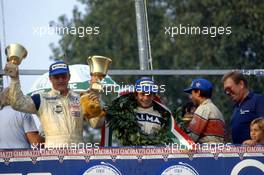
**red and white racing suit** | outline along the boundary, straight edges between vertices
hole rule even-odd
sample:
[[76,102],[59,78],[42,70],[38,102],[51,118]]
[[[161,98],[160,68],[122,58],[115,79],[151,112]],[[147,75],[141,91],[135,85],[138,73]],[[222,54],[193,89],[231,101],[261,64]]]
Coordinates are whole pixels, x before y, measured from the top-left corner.
[[191,133],[189,134],[193,140],[199,143],[222,143],[224,142],[225,130],[225,124],[223,116],[219,109],[214,105],[210,99],[207,99],[199,105],[195,112],[192,120],[189,125],[189,130],[190,128]]

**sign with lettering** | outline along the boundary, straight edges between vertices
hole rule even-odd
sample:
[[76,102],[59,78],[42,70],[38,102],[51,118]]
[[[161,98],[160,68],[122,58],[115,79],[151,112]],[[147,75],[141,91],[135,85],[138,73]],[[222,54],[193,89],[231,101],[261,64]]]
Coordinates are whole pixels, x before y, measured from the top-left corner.
[[177,150],[169,145],[165,147],[129,148],[131,147],[109,148],[97,148],[74,150],[27,150],[5,151],[0,151],[0,175],[61,175],[137,175],[213,175],[238,175],[245,174],[264,175],[264,146],[250,147],[236,147],[232,146],[226,147],[220,147],[225,149],[208,150],[204,149],[188,150]]

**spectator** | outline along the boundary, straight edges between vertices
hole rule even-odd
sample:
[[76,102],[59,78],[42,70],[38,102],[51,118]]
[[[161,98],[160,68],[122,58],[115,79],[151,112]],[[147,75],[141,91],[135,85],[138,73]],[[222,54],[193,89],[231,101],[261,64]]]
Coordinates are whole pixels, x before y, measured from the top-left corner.
[[5,90],[0,93],[0,129],[1,127],[0,134],[0,149],[27,149],[31,148],[31,145],[35,147],[35,146],[39,146],[41,142],[45,141],[44,140],[39,134],[36,126],[32,116],[29,114],[22,113],[17,111],[13,110],[9,104],[8,99],[6,94],[8,93],[8,89],[6,88]]
[[253,120],[250,125],[250,133],[251,139],[249,140],[244,141],[243,144],[248,145],[253,145],[251,146],[258,144],[264,144],[264,119],[263,117],[259,117],[259,118]]
[[183,91],[191,94],[191,98],[194,104],[198,105],[198,106],[194,113],[193,118],[189,125],[188,129],[192,132],[189,134],[194,141],[200,143],[220,143],[224,142],[225,127],[224,126],[225,124],[222,113],[220,111],[213,103],[211,100],[212,95],[213,85],[208,80],[201,78],[197,79],[193,79],[191,86]]
[[223,76],[222,81],[224,85],[224,91],[231,99],[235,103],[231,120],[232,139],[234,144],[242,144],[246,140],[250,139],[250,123],[255,119],[261,116],[264,116],[264,96],[260,94],[254,93],[248,89],[248,84],[246,78],[238,71],[228,73]]

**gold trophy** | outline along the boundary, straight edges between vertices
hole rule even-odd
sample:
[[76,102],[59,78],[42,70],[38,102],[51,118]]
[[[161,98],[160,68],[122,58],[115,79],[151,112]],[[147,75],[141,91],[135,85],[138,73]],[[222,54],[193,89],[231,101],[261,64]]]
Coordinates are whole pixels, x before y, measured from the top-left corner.
[[[90,67],[90,73],[91,77],[90,88],[87,93],[81,93],[80,101],[81,107],[81,112],[84,117],[88,119],[95,118],[97,118],[97,120],[102,117],[106,115],[106,111],[101,107],[100,100],[100,96],[98,99],[94,100],[90,99],[88,94],[92,92],[97,95],[99,96],[99,91],[100,93],[103,89],[103,88],[100,82],[106,76],[109,66],[112,61],[111,59],[106,57],[100,56],[90,56],[92,57],[88,57],[87,61]],[[95,120],[91,121],[89,123],[97,121]]]
[[[15,43],[16,44],[11,44],[6,47],[5,52],[5,53],[7,57],[7,62],[12,63],[8,66],[16,66],[20,65],[22,61],[27,55],[27,51],[22,45]],[[12,71],[12,69],[5,69],[6,73],[10,76],[12,77],[16,77],[17,75],[17,71]]]
[[95,56],[88,57],[87,62],[88,63],[90,67],[91,83],[90,88],[94,90],[101,91],[103,88],[100,82],[106,75],[110,64],[112,61],[111,59],[103,56],[99,56],[95,55]]
[[18,44],[11,44],[7,46],[5,50],[5,53],[7,57],[7,61],[17,65],[20,65],[22,60],[27,56],[27,51],[22,45]]

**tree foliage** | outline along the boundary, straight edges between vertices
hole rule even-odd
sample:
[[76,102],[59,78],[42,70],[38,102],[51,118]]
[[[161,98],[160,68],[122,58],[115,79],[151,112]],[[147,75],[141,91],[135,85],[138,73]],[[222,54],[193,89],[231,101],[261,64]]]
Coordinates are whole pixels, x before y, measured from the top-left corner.
[[[155,69],[260,69],[264,67],[263,59],[264,53],[264,1],[258,0],[232,0],[228,1],[224,0],[147,0],[148,18],[154,70]],[[62,26],[98,26],[100,29],[100,35],[87,35],[84,37],[79,37],[75,35],[63,35],[57,45],[53,44],[51,46],[55,58],[60,58],[61,55],[66,55],[66,60],[70,63],[86,63],[87,56],[94,55],[104,55],[113,59],[112,69],[139,69],[137,38],[134,0],[125,1],[121,0],[79,0],[86,8],[85,12],[80,12],[77,7],[73,9],[73,18],[69,19],[65,16],[61,16],[58,21]],[[170,106],[174,107],[186,101],[187,97],[182,91],[185,87],[189,86],[191,79],[196,76],[156,76],[157,83],[166,85],[166,92],[163,97]],[[211,27],[231,27],[231,35],[219,34],[214,37],[207,35],[176,35],[172,37],[164,32],[166,27],[179,27],[180,24],[186,26]],[[221,76],[203,76],[211,80],[215,85],[215,95],[213,99],[222,111],[227,120],[231,113],[232,105],[225,96],[222,89]],[[251,87],[258,91],[262,91],[263,87],[263,78],[259,77],[249,77]],[[137,77],[122,77],[118,76],[114,77],[118,83],[124,81],[130,82]]]

